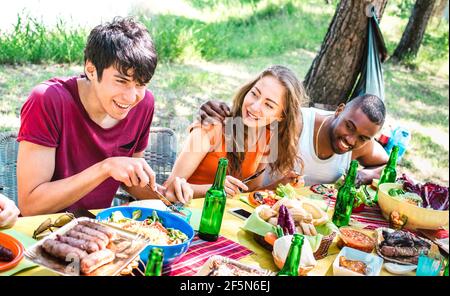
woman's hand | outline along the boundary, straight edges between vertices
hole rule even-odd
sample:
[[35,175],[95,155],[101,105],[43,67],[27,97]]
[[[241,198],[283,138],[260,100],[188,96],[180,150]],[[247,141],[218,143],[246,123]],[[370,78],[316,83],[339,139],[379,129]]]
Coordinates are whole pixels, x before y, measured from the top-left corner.
[[305,183],[304,182],[303,178],[298,172],[294,171],[290,171],[281,179],[276,183],[281,183],[285,185],[288,184],[290,184],[294,186],[300,186]]
[[0,194],[0,228],[9,228],[13,226],[17,220],[20,213],[19,209],[16,206],[13,201],[4,196]]
[[184,178],[176,177],[175,178],[172,182],[168,183],[170,184],[165,184],[165,192],[163,192],[159,191],[164,195],[172,202],[180,202],[184,204],[188,204],[193,197],[194,193],[194,191],[192,187]]
[[225,190],[228,196],[232,197],[238,194],[243,190],[243,191],[247,191],[248,189],[248,187],[238,179],[235,178],[229,175],[226,176],[225,185],[224,183]]

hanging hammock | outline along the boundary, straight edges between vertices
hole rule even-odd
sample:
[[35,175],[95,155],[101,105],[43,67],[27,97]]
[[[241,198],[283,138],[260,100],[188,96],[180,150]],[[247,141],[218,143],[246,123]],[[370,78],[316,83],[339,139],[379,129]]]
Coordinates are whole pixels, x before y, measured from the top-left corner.
[[359,77],[351,95],[348,100],[349,101],[354,98],[361,95],[368,94],[377,95],[383,102],[385,97],[384,92],[384,85],[383,74],[381,65],[387,58],[388,54],[375,12],[374,7],[371,11],[371,17],[369,17],[368,26],[368,34],[364,57],[359,74]]

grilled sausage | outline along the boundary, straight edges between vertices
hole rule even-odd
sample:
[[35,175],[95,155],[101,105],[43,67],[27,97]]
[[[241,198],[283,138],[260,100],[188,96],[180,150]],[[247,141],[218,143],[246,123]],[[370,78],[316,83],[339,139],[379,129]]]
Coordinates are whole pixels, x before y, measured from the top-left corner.
[[108,249],[103,250],[92,253],[81,260],[81,269],[82,273],[87,274],[91,273],[93,271],[99,267],[103,265],[107,264],[114,260],[115,256],[114,252]]
[[74,226],[73,230],[81,232],[98,238],[99,239],[101,239],[105,244],[106,246],[109,242],[109,240],[108,236],[101,232],[91,228],[81,225],[77,225],[75,226]]
[[65,243],[73,247],[78,248],[82,250],[84,250],[89,254],[94,252],[99,251],[99,246],[94,242],[67,236],[63,236],[57,235],[57,240],[61,242]]
[[88,221],[82,221],[78,224],[94,229],[103,233],[111,240],[114,238],[115,234],[115,232],[111,230],[104,226],[94,222]]
[[104,249],[106,248],[106,244],[100,239],[96,237],[77,231],[73,229],[71,229],[64,235],[75,238],[93,242],[97,244],[100,250]]
[[80,258],[78,259],[82,259],[88,255],[85,251],[79,249],[53,239],[48,239],[43,242],[42,246],[45,251],[51,255],[58,258],[65,260],[70,256],[76,256]]
[[[419,248],[411,247],[398,247],[386,246],[382,246],[381,251],[382,254],[389,257],[411,257],[418,256],[420,251],[420,249]],[[428,249],[422,249],[427,253]]]

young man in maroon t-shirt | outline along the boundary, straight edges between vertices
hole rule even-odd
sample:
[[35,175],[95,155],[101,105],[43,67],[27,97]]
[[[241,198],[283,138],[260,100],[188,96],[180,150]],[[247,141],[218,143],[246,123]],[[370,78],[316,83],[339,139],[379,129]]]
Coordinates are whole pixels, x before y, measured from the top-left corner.
[[[35,87],[21,110],[21,126],[18,137],[19,147],[17,167],[19,207],[23,215],[34,215],[68,210],[73,211],[79,208],[91,209],[109,207],[115,193],[120,185],[137,199],[153,198],[156,187],[155,174],[142,157],[148,143],[149,131],[154,111],[154,96],[145,86],[153,76],[157,63],[157,55],[151,38],[146,28],[130,19],[115,18],[113,22],[95,27],[90,33],[85,50],[85,75],[62,79],[54,78]],[[165,194],[172,200],[189,200],[194,193],[184,179],[176,178],[172,191]],[[147,183],[153,190],[148,189]]]

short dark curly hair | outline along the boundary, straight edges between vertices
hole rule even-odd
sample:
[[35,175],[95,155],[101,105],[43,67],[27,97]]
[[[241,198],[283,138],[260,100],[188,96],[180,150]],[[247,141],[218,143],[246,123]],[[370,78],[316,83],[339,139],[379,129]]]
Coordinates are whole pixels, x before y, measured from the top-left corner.
[[364,95],[353,98],[350,102],[347,103],[346,108],[361,108],[364,114],[366,114],[370,121],[380,126],[382,126],[384,123],[386,115],[386,110],[384,102],[377,96],[369,94]]
[[122,74],[128,76],[128,70],[133,69],[133,79],[139,83],[144,84],[148,83],[151,79],[155,71],[157,64],[157,53],[151,37],[146,27],[132,18],[115,17],[112,22],[96,26],[90,33],[84,52],[84,61],[91,61],[96,68],[99,82],[101,80],[104,69],[112,65]]

